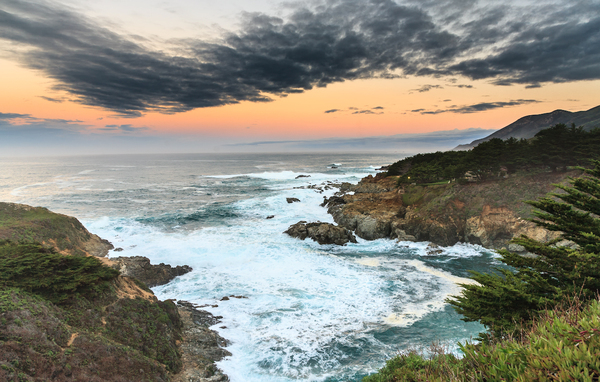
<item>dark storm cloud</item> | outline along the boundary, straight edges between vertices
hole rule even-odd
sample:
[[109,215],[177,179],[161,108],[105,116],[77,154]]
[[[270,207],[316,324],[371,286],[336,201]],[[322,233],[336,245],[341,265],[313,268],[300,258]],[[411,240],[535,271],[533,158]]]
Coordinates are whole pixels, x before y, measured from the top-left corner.
[[480,103],[472,105],[457,107],[432,111],[427,111],[424,109],[420,109],[412,110],[412,112],[418,112],[425,115],[431,115],[445,113],[450,113],[467,114],[485,111],[495,109],[508,107],[541,102],[536,100],[530,100],[520,99],[518,100],[513,100],[505,102],[488,102]]
[[174,113],[199,108],[231,104],[243,101],[267,102],[272,95],[283,96],[342,81],[366,78],[391,78],[399,76],[466,76],[473,79],[486,79],[498,85],[524,84],[532,88],[546,83],[598,79],[600,75],[600,3],[589,1],[564,1],[553,5],[501,6],[469,0],[409,1],[399,4],[390,0],[328,0],[316,5],[297,4],[284,19],[258,13],[244,14],[240,31],[224,35],[220,41],[212,43],[196,39],[170,41],[162,52],[146,48],[144,39],[122,36],[54,3],[4,0],[0,8],[0,39],[4,39],[3,50],[26,66],[43,72],[58,82],[57,89],[69,92],[82,104],[102,107],[125,117],[136,117],[147,111]]

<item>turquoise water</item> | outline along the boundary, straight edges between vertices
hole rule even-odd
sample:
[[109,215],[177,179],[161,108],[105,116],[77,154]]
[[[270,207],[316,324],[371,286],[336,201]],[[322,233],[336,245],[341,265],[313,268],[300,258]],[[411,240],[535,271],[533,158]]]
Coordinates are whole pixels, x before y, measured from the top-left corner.
[[[441,341],[456,350],[456,343],[475,336],[484,328],[474,323],[465,323],[443,300],[459,291],[458,282],[468,282],[468,269],[486,270],[496,263],[494,254],[475,246],[461,245],[445,248],[440,255],[426,255],[426,243],[403,243],[385,239],[370,241],[361,240],[343,247],[319,245],[311,241],[293,239],[282,233],[290,225],[300,220],[333,222],[331,218],[319,204],[335,191],[318,192],[302,187],[329,182],[357,182],[380,166],[401,159],[393,156],[369,155],[204,155],[196,154],[17,159],[0,159],[0,200],[45,206],[54,211],[76,216],[91,230],[124,250],[110,256],[147,256],[154,262],[191,265],[194,271],[154,290],[159,298],[183,299],[199,304],[218,305],[207,309],[224,320],[213,329],[232,342],[227,349],[234,354],[218,364],[235,381],[355,381],[383,366],[386,360],[404,349],[427,346],[433,341]],[[220,301],[223,296],[242,295],[249,298]],[[297,197],[301,203],[287,204],[286,197]],[[311,175],[307,178],[294,179],[299,175]]]

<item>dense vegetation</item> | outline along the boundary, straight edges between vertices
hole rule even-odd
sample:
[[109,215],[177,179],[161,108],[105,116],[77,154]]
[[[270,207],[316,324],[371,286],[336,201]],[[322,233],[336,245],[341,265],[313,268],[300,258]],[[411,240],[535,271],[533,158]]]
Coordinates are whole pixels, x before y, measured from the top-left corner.
[[596,159],[600,157],[600,128],[586,131],[581,127],[569,126],[559,124],[541,131],[531,140],[511,138],[507,140],[495,139],[482,143],[468,151],[454,151],[420,154],[406,158],[391,165],[387,172],[389,176],[399,176],[399,183],[433,183],[454,180],[464,181],[466,174],[474,180],[481,181],[499,177],[519,170],[550,169],[554,171],[571,166],[585,165],[587,158]]
[[[571,180],[570,186],[557,185],[561,191],[529,203],[537,209],[534,213],[536,223],[548,229],[560,232],[562,236],[553,242],[543,243],[524,236],[513,241],[535,255],[527,257],[501,250],[501,261],[510,268],[498,268],[491,274],[473,273],[472,277],[478,284],[464,284],[462,293],[449,301],[466,321],[480,321],[490,330],[482,335],[480,344],[467,344],[461,347],[465,357],[460,359],[442,352],[428,357],[414,352],[403,354],[391,360],[379,373],[365,378],[364,382],[383,381],[467,381],[512,380],[519,381],[572,380],[595,381],[600,380],[600,303],[597,299],[600,292],[600,161],[594,161],[592,170],[581,168],[587,176]],[[575,301],[569,306],[565,306],[563,301]],[[582,133],[576,129],[570,129],[571,133]]]
[[63,303],[69,299],[76,298],[81,295],[90,299],[108,290],[110,286],[109,282],[118,276],[119,272],[103,265],[96,257],[83,257],[65,256],[57,253],[52,249],[33,243],[16,243],[8,241],[0,241],[0,286],[5,287],[17,287],[42,296],[53,303]]

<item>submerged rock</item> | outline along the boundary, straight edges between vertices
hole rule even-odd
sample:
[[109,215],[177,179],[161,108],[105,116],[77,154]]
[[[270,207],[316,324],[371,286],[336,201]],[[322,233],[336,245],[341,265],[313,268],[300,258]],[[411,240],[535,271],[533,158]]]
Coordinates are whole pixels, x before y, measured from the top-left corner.
[[299,202],[301,201],[297,198],[289,197],[287,198],[286,199],[287,203],[291,203],[290,204],[295,202]]
[[303,240],[308,237],[320,244],[330,244],[343,245],[349,242],[356,243],[356,239],[352,232],[342,227],[336,226],[330,223],[326,223],[318,222],[308,223],[305,221],[301,221],[291,226],[284,232],[292,237]]
[[135,256],[131,257],[119,257],[110,259],[111,267],[120,271],[122,275],[133,277],[144,283],[149,287],[153,287],[166,284],[176,277],[192,271],[192,268],[186,265],[173,267],[169,265],[162,263],[158,265],[152,265],[147,257],[140,256]]

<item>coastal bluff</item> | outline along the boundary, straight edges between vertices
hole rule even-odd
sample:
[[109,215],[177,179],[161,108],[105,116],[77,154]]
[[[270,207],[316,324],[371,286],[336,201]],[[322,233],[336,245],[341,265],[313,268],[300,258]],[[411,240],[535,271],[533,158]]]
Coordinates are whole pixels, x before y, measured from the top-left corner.
[[371,240],[382,238],[397,239],[401,241],[429,241],[440,246],[449,246],[460,242],[475,244],[491,249],[505,249],[521,253],[522,247],[509,243],[514,236],[526,235],[539,241],[550,241],[558,235],[530,222],[532,207],[523,201],[541,198],[556,188],[552,185],[565,182],[570,177],[579,175],[578,171],[563,172],[542,172],[534,174],[519,174],[503,179],[486,182],[465,184],[451,183],[425,186],[413,185],[397,185],[397,177],[387,177],[382,173],[364,178],[357,184],[342,183],[339,192],[329,198],[325,198],[323,204],[339,226],[349,229],[362,239]]
[[142,256],[113,258],[106,257],[114,245],[88,231],[76,218],[52,212],[45,208],[0,202],[0,324],[0,381],[157,381],[200,382],[229,380],[214,363],[231,354],[224,348],[228,342],[209,327],[219,322],[219,318],[185,301],[159,301],[149,287],[164,284],[192,269],[187,266],[154,265]]

